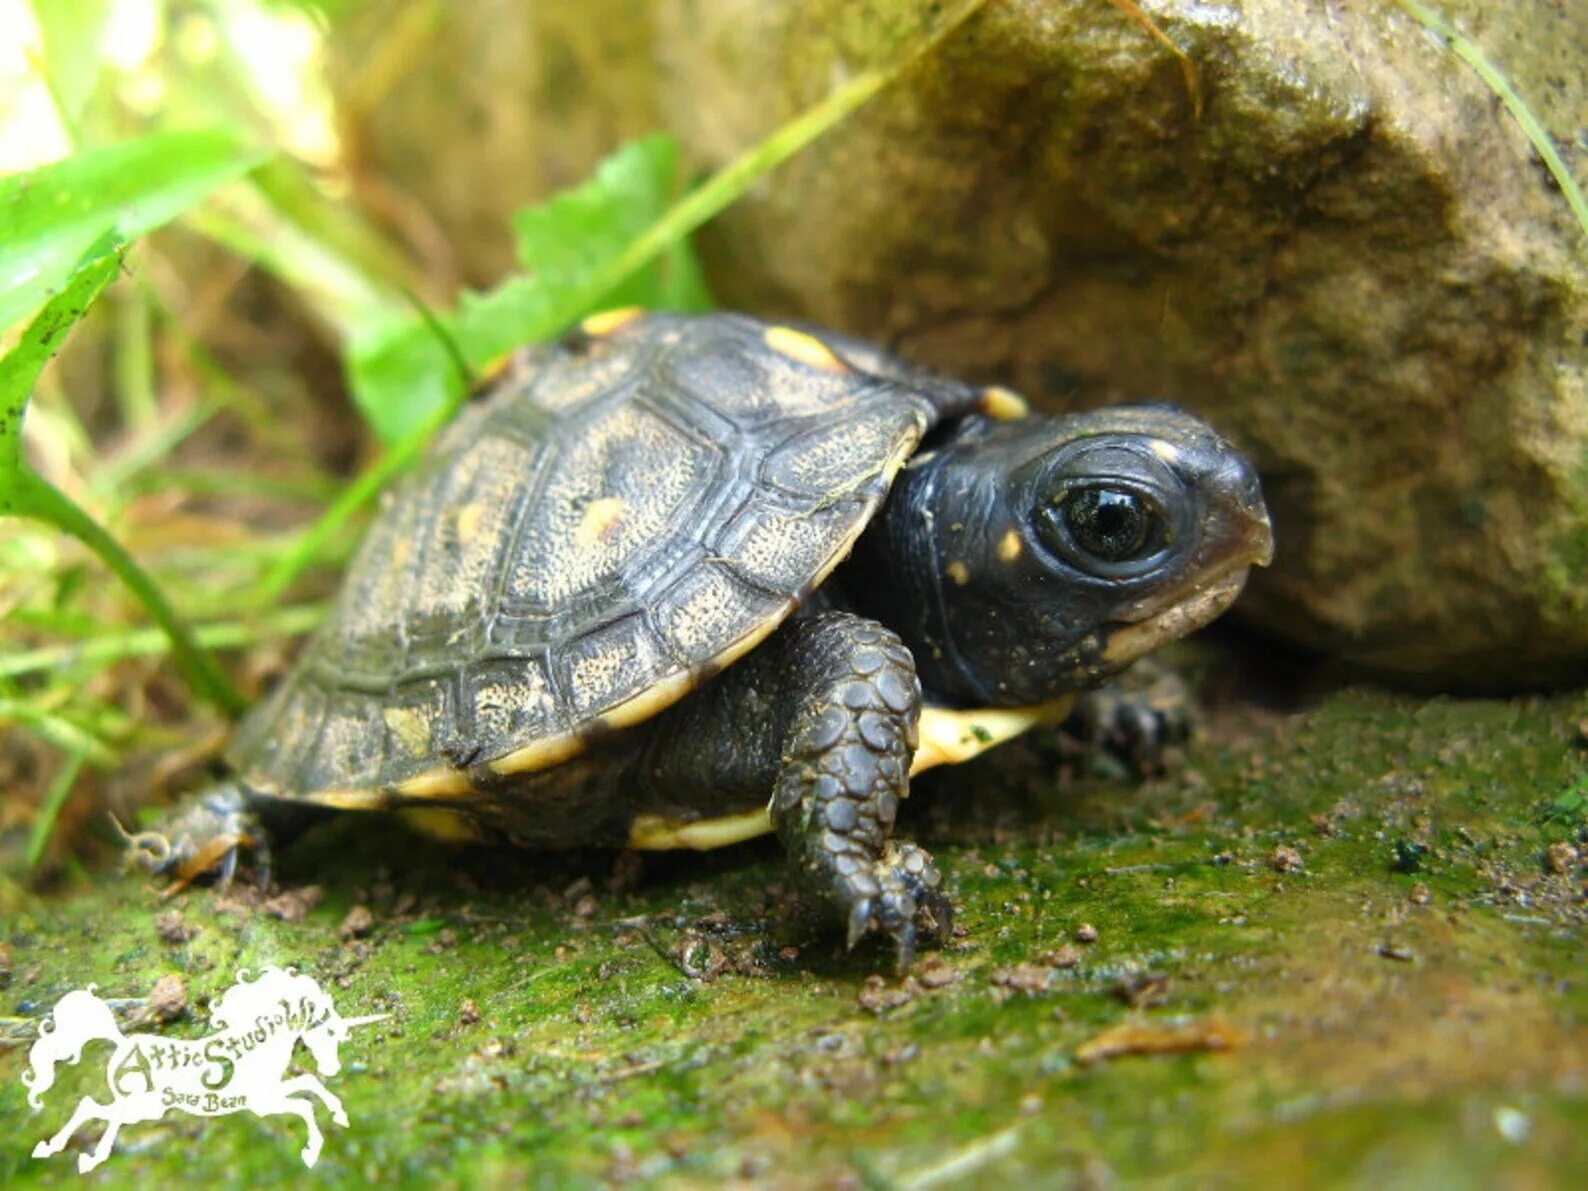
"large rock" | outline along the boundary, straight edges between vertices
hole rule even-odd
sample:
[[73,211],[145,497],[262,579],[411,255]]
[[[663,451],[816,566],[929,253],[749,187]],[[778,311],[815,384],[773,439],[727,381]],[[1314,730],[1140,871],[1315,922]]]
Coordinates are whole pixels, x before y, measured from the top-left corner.
[[[1260,461],[1278,528],[1280,558],[1241,602],[1246,618],[1278,636],[1393,674],[1455,687],[1532,685],[1588,672],[1588,254],[1582,234],[1515,122],[1484,84],[1393,3],[1314,4],[1261,0],[1225,5],[1163,0],[1150,10],[1197,64],[1200,115],[1177,60],[1106,0],[995,0],[935,58],[764,183],[710,230],[704,241],[713,284],[726,304],[800,316],[887,340],[914,357],[972,377],[1005,380],[1056,406],[1147,395],[1175,400],[1213,418]],[[862,66],[886,59],[927,9],[919,0],[606,0],[598,6],[527,6],[508,22],[525,54],[503,77],[440,53],[423,64],[469,95],[468,109],[525,129],[511,164],[448,143],[438,172],[410,108],[394,102],[373,113],[378,164],[429,205],[478,270],[508,257],[479,236],[545,184],[589,164],[620,135],[653,118],[681,135],[699,165],[718,165]],[[1583,169],[1588,121],[1588,22],[1552,0],[1495,7],[1468,0],[1444,8],[1496,57]],[[462,5],[447,19],[467,25],[480,17]]]

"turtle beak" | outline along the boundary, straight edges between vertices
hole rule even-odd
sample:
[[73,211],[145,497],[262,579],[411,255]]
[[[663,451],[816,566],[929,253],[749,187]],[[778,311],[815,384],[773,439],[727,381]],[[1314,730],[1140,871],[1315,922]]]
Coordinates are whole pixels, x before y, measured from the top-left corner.
[[1274,540],[1271,522],[1266,508],[1259,493],[1254,502],[1240,506],[1238,520],[1239,532],[1246,545],[1247,555],[1250,565],[1266,567],[1271,564],[1274,556]]
[[1215,490],[1225,493],[1219,520],[1223,522],[1218,536],[1224,540],[1220,551],[1233,561],[1238,560],[1245,566],[1269,566],[1274,558],[1274,539],[1272,526],[1257,474],[1246,459],[1231,452],[1223,460],[1213,484]]

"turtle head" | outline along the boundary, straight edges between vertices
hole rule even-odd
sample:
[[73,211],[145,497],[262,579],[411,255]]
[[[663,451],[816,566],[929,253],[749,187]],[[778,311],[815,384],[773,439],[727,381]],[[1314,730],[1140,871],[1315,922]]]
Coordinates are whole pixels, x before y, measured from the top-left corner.
[[905,630],[926,688],[957,702],[1001,706],[1033,704],[1095,684],[1151,651],[1212,621],[1236,599],[1252,566],[1272,559],[1272,533],[1255,471],[1231,445],[1199,418],[1167,406],[1133,406],[1067,416],[1032,416],[1000,422],[972,418],[912,462],[890,497],[883,530],[895,575],[907,574],[914,591],[894,591],[888,622],[914,624]]

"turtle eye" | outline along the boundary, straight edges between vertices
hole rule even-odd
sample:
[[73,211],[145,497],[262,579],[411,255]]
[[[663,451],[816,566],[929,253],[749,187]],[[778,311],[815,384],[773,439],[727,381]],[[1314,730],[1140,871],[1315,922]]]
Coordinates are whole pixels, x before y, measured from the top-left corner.
[[1154,503],[1136,492],[1123,488],[1100,486],[1073,487],[1063,493],[1042,519],[1043,536],[1062,552],[1109,564],[1121,564],[1141,559],[1162,549],[1167,537],[1166,519]]

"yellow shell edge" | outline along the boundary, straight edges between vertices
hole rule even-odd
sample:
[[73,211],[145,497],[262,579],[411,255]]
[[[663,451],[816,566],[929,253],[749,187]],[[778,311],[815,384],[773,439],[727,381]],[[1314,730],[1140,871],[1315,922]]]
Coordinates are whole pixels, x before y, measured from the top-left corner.
[[709,850],[727,846],[769,833],[773,830],[768,809],[759,808],[753,811],[704,820],[684,821],[651,814],[636,816],[631,825],[628,846],[636,850],[651,851],[686,849]]
[[919,727],[919,743],[910,771],[912,776],[940,765],[961,763],[1038,725],[1058,723],[1068,716],[1074,705],[1075,695],[1068,695],[1050,702],[1025,708],[992,708],[957,710],[928,706],[922,710]]
[[438,807],[409,807],[399,809],[398,813],[411,828],[430,837],[449,843],[468,843],[483,842],[486,838],[468,816],[450,809]]

